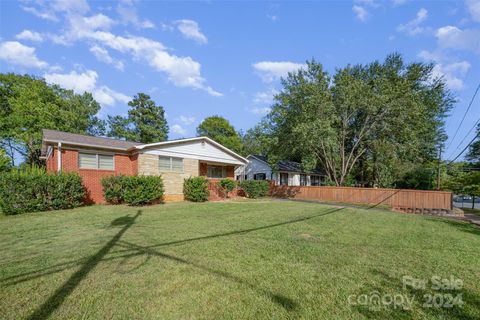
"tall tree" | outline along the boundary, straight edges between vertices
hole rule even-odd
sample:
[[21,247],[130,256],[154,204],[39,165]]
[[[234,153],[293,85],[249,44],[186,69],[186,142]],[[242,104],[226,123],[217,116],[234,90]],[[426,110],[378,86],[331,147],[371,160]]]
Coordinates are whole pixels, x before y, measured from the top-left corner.
[[27,75],[5,74],[0,74],[0,145],[12,160],[18,155],[24,157],[27,163],[41,165],[43,161],[39,160],[41,141],[41,129],[51,129],[83,134],[103,134],[106,125],[96,115],[100,108],[99,104],[95,101],[90,93],[79,95],[55,85],[48,85],[44,79]]
[[356,65],[338,69],[332,79],[323,69],[322,65],[314,61],[307,62],[307,68],[290,74],[287,78],[282,80],[283,90],[275,98],[276,102],[267,118],[272,133],[273,151],[283,158],[299,158],[306,164],[323,167],[330,180],[339,185],[344,185],[349,180],[359,180],[361,173],[364,180],[382,186],[392,186],[408,172],[412,170],[412,164],[422,164],[435,158],[437,149],[444,140],[443,120],[454,101],[443,80],[434,77],[432,65],[417,63],[406,65],[399,54],[394,54],[387,57],[383,63],[376,61],[366,65]]
[[204,119],[197,128],[197,136],[206,136],[234,151],[241,154],[243,153],[242,148],[242,141],[240,136],[232,125],[225,118],[216,115]]
[[267,156],[270,152],[271,138],[268,132],[268,124],[262,121],[252,128],[248,129],[245,134],[239,133],[242,139],[243,151],[245,155],[255,154]]
[[169,130],[167,122],[165,118],[165,112],[163,106],[157,106],[148,94],[138,93],[133,100],[128,103],[130,107],[127,117],[117,116],[108,116],[108,122],[110,129],[108,136],[145,143],[149,143],[163,141],[167,139]]
[[479,136],[480,138],[480,124],[478,124],[476,130],[476,135],[477,137],[473,143],[469,146],[468,153],[467,153],[465,158],[469,161],[476,164],[480,164],[480,141]]

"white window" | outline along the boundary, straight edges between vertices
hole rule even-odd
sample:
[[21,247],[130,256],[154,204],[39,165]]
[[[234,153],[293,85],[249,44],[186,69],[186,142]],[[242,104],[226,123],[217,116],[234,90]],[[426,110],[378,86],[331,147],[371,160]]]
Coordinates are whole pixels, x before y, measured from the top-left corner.
[[159,170],[161,171],[182,172],[183,172],[183,160],[182,158],[168,157],[164,156],[160,156],[159,159]]
[[110,170],[114,170],[114,155],[106,155],[90,153],[79,153],[79,168],[84,169],[89,169]]
[[207,177],[212,178],[225,178],[226,176],[226,167],[222,166],[210,166],[210,164],[207,168]]

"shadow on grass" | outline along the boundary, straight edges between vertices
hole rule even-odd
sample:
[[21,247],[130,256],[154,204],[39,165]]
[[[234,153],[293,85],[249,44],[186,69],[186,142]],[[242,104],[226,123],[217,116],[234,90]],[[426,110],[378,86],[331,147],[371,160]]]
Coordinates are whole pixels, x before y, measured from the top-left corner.
[[[81,265],[79,269],[41,305],[26,319],[47,319],[54,311],[60,307],[65,300],[88,274],[102,261],[112,260],[121,258],[126,259],[134,256],[147,255],[147,259],[140,265],[133,269],[137,269],[149,261],[149,255],[167,259],[192,266],[204,271],[230,280],[250,288],[270,298],[273,302],[290,311],[297,308],[297,303],[289,298],[258,287],[238,277],[223,271],[218,271],[200,264],[154,250],[153,248],[171,245],[248,233],[304,221],[327,215],[344,209],[344,207],[330,209],[320,214],[303,217],[269,225],[217,234],[169,242],[148,246],[141,246],[119,240],[134,223],[141,214],[141,210],[138,211],[135,216],[131,217],[129,215],[112,220],[110,227],[123,227],[102,248],[89,258],[76,260],[33,271],[2,279],[1,282],[7,282],[7,285],[12,285],[62,271],[76,266]],[[128,250],[118,251],[115,253],[127,253],[122,255],[106,258],[106,255],[110,253],[111,249],[117,245],[122,246]]]
[[[384,294],[397,295],[399,294],[410,299],[413,302],[410,309],[405,310],[403,307],[409,305],[406,303],[397,305],[396,309],[393,305],[381,305],[380,300],[376,300],[376,304],[358,304],[351,307],[368,319],[400,319],[425,318],[430,318],[460,320],[468,320],[479,319],[480,301],[478,295],[472,293],[464,288],[459,291],[436,291],[431,288],[431,284],[429,281],[424,289],[420,289],[407,286],[404,289],[402,279],[393,277],[382,270],[373,269],[371,278],[380,279],[373,285],[364,287],[356,295],[376,293],[380,295]],[[464,304],[463,306],[446,307],[441,305],[428,307],[423,305],[429,301],[424,295],[432,295],[435,294],[451,294],[454,296],[461,293]],[[420,276],[418,277],[412,275],[410,276],[424,280],[428,280]],[[447,279],[451,275],[443,275]],[[467,304],[469,308],[464,308]],[[430,277],[434,276],[433,273]]]
[[134,224],[136,219],[142,214],[140,209],[135,216],[131,217],[127,216],[116,219],[110,224],[113,226],[123,226],[115,235],[114,237],[92,256],[82,264],[81,268],[78,270],[59,288],[40,306],[27,318],[32,320],[43,319],[47,319],[63,302],[96,265],[97,266],[108,253],[111,249],[120,239],[127,230]]
[[434,222],[444,224],[446,224],[459,230],[465,232],[480,236],[480,227],[476,225],[469,222],[459,220],[455,220],[450,218],[436,217],[429,217],[428,220]]

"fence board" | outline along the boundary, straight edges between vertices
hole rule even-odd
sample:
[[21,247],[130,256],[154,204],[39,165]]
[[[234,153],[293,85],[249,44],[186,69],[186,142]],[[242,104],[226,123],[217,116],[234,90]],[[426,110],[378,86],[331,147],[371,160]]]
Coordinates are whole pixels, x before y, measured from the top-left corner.
[[367,188],[345,187],[319,186],[285,186],[275,185],[272,181],[271,186],[271,195],[277,197],[282,197],[307,200],[314,200],[330,202],[338,202],[377,205],[385,205],[395,208],[439,209],[452,210],[452,193],[444,191],[415,190],[405,189]]

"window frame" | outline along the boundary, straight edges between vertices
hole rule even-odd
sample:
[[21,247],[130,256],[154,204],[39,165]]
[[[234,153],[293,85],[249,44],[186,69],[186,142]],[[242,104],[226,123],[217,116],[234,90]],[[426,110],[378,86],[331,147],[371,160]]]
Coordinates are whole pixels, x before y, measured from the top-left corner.
[[[115,171],[115,154],[103,153],[91,152],[79,151],[78,154],[77,159],[77,163],[79,170],[91,170],[110,171]],[[82,154],[89,155],[95,155],[96,168],[86,168],[81,166],[80,158]],[[113,167],[110,169],[100,169],[100,156],[107,157],[112,157],[112,161]]]
[[[321,175],[310,175],[311,186],[319,186],[321,185],[320,176]],[[314,179],[317,179],[317,182],[315,184],[313,183]]]
[[[288,187],[289,183],[289,174],[284,172],[280,172],[279,175],[279,179],[280,185],[287,185]],[[282,175],[285,176],[286,174],[286,183],[283,183],[282,180]]]
[[[267,180],[267,178],[266,173],[261,172],[259,173],[255,173],[253,176],[253,180]],[[260,174],[263,178],[264,179],[259,179],[258,177]]]
[[[180,173],[184,173],[184,158],[178,157],[167,156],[159,155],[158,158],[159,162],[158,164],[158,168],[159,172],[165,172]],[[168,158],[169,160],[169,169],[167,170],[160,167],[160,160],[162,158]],[[174,168],[173,163],[173,159],[176,159],[181,160],[182,165],[181,170],[182,171],[177,171],[172,168]]]
[[307,175],[305,174],[300,174],[299,176],[299,180],[300,186],[307,186]]
[[[207,168],[206,177],[212,179],[223,179],[227,178],[227,166],[215,165],[208,165],[207,163]],[[221,168],[222,170],[222,176],[220,177],[214,177],[210,175],[210,168]]]

